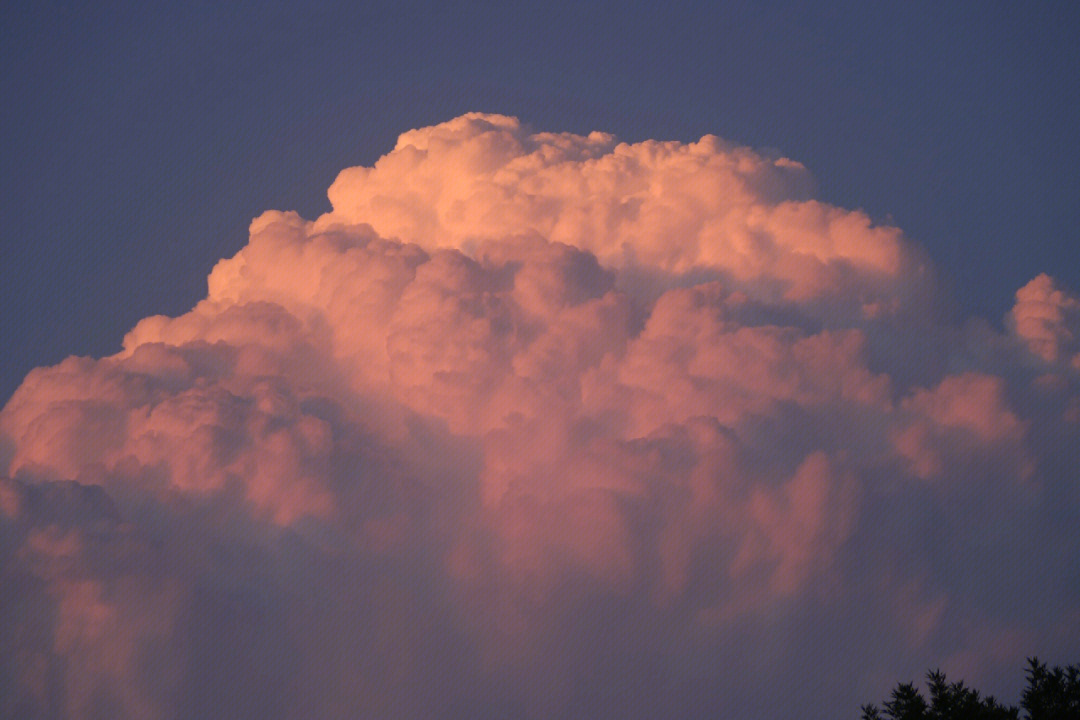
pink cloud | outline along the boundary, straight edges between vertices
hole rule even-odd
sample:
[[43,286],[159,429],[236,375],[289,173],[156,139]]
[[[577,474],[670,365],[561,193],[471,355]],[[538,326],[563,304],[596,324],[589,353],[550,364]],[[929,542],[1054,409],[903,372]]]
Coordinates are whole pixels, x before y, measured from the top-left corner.
[[1016,334],[1025,344],[1031,353],[1050,363],[1061,360],[1072,365],[1073,369],[1080,369],[1080,299],[1057,286],[1052,277],[1042,273],[1016,292],[1017,301],[1009,316],[1010,324]]
[[[272,210],[253,220],[247,246],[212,269],[206,298],[184,315],[140,320],[112,358],[75,358],[31,372],[0,414],[0,577],[0,609],[18,631],[6,647],[21,667],[8,681],[20,709],[79,717],[105,707],[127,716],[328,716],[570,715],[581,709],[582,683],[601,693],[648,687],[653,701],[611,705],[614,715],[648,715],[702,693],[697,707],[719,712],[727,695],[783,715],[805,700],[772,697],[769,680],[830,665],[848,670],[843,701],[856,706],[875,678],[946,655],[988,674],[1058,642],[1080,587],[1055,579],[1080,550],[1063,531],[1076,508],[1067,456],[1080,424],[1065,422],[1077,388],[1076,298],[1043,275],[1020,290],[1004,334],[985,327],[946,363],[903,350],[914,329],[933,339],[961,336],[936,310],[933,272],[923,252],[898,230],[811,198],[805,167],[720,141],[618,143],[612,136],[533,132],[513,118],[474,114],[408,133],[374,166],[345,169],[328,191],[334,210],[314,221]],[[1024,582],[989,594],[988,579],[1007,566],[1044,594],[1045,617],[1024,617]],[[1062,559],[1027,567],[1014,558],[1047,541],[1060,541]],[[808,663],[823,635],[853,638],[823,662]],[[263,698],[243,706],[233,694],[239,683]],[[974,618],[962,634],[947,630],[956,615]],[[992,649],[998,629],[1012,640]]]
[[925,478],[940,476],[946,469],[946,461],[959,462],[971,457],[996,457],[1008,467],[1013,466],[1019,477],[1025,477],[1032,472],[1024,445],[1025,424],[1008,408],[1002,379],[975,373],[965,373],[961,375],[945,377],[933,390],[919,389],[901,402],[901,409],[909,419],[902,421],[894,436],[897,451],[908,461],[915,475]]

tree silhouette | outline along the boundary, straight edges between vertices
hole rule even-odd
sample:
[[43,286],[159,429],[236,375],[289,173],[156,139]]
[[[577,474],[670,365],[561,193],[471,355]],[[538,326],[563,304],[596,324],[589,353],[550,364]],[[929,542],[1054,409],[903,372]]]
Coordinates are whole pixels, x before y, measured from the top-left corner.
[[[976,689],[966,687],[962,682],[949,683],[943,673],[935,669],[927,674],[928,701],[912,683],[899,684],[880,708],[870,703],[862,707],[862,720],[1021,720],[1020,709],[1014,706],[1001,705],[993,696],[982,697]],[[1030,658],[1026,675],[1028,682],[1022,696],[1021,707],[1024,711],[1024,720],[1080,720],[1080,666],[1056,667],[1049,669],[1035,658]]]
[[1021,704],[1030,720],[1077,720],[1080,716],[1080,666],[1055,667],[1051,670],[1031,657],[1027,671],[1028,685],[1023,694]]

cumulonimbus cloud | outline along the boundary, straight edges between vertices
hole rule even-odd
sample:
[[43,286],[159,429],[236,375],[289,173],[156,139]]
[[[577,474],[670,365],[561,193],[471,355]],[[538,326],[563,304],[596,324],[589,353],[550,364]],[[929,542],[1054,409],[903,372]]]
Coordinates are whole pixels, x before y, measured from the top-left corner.
[[[144,318],[111,358],[75,358],[31,372],[0,414],[0,599],[3,713],[29,717],[619,717],[784,715],[816,705],[824,718],[851,711],[898,678],[937,663],[994,683],[1027,653],[1053,654],[1080,638],[1075,442],[1080,434],[1080,299],[1041,275],[1022,288],[1002,330],[948,325],[926,254],[897,229],[814,199],[804,167],[721,141],[618,143],[611,135],[535,133],[512,117],[473,114],[407,133],[374,166],[345,169],[329,189],[332,211],[312,221],[273,210],[252,221],[249,244],[212,270],[207,297],[182,316]],[[936,351],[921,356],[906,343],[913,336]]]

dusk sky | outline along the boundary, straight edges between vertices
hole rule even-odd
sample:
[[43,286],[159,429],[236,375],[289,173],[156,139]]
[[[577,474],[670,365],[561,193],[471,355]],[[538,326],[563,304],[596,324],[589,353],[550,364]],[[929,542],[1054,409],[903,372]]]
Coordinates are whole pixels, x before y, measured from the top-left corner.
[[1074,3],[229,3],[40,3],[8,3],[0,27],[4,225],[0,288],[0,717],[51,718],[843,718],[934,666],[1016,701],[1025,656],[1066,664],[1080,657],[1080,261],[1080,7]]

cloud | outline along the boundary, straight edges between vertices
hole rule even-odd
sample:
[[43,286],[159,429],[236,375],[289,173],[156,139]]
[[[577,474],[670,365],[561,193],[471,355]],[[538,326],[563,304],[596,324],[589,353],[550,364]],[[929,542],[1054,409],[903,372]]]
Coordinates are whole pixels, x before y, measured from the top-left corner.
[[[111,358],[74,358],[30,373],[0,414],[0,555],[4,713],[30,717],[369,717],[785,715],[818,706],[821,718],[851,711],[895,681],[952,658],[973,680],[1000,683],[1031,652],[1050,657],[1078,640],[1075,519],[1079,505],[1070,450],[1080,431],[1076,298],[1043,275],[1020,290],[1004,331],[950,327],[925,253],[899,230],[812,198],[805,168],[709,137],[690,144],[534,132],[513,118],[472,114],[408,133],[375,166],[345,169],[329,190],[333,211],[313,221],[272,210],[253,220],[248,245],[212,269],[206,298],[182,316],[144,318]],[[914,336],[945,349],[923,357],[905,345]]]
[[1052,277],[1042,273],[1016,292],[1017,302],[1009,316],[1010,324],[1015,333],[1025,344],[1029,351],[1043,360],[1051,363],[1063,361],[1072,365],[1074,369],[1080,367],[1080,299],[1057,286]]
[[586,250],[606,266],[682,275],[706,269],[758,297],[799,301],[823,298],[842,300],[845,307],[871,314],[897,310],[900,298],[925,289],[927,271],[920,253],[892,227],[873,226],[865,214],[832,207],[808,198],[810,178],[801,164],[785,158],[769,159],[709,135],[692,144],[649,141],[629,146],[602,132],[583,136],[531,132],[514,118],[469,114],[445,124],[403,133],[393,151],[371,166],[343,170],[328,192],[334,210],[315,221],[317,230],[356,224],[369,224],[379,235],[431,247],[469,250],[485,239],[532,235]]

